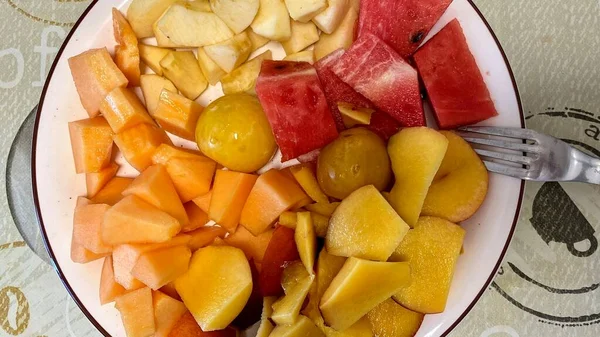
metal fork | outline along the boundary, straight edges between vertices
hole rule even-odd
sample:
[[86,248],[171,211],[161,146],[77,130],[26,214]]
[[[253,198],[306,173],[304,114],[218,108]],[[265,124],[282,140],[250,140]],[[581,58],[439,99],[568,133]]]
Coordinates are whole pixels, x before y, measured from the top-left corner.
[[556,138],[539,133],[530,129],[494,127],[459,127],[460,134],[467,142],[485,147],[476,147],[475,151],[480,155],[489,171],[525,180],[536,181],[571,181],[600,184],[600,159],[592,157],[570,146],[566,143]]

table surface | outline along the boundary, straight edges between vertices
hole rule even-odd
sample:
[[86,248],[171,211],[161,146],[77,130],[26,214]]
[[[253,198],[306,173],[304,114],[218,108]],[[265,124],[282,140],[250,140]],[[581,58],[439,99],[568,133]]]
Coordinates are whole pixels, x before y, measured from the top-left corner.
[[[451,333],[451,337],[474,336],[488,337],[563,336],[591,337],[600,335],[600,252],[593,249],[587,257],[576,256],[566,248],[569,243],[581,251],[588,250],[591,242],[587,238],[600,236],[600,187],[577,184],[528,183],[521,217],[515,237],[501,270],[489,289],[462,323]],[[562,138],[591,154],[600,155],[600,0],[474,0],[501,40],[515,73],[523,101],[528,127]],[[26,187],[27,160],[9,156],[9,150],[19,128],[31,110],[37,103],[46,74],[60,44],[73,24],[91,0],[1,0],[0,5],[0,25],[4,36],[0,44],[0,118],[5,127],[0,132],[0,162],[3,168],[7,165],[18,174],[0,176],[0,189]],[[96,336],[100,335],[81,313],[62,286],[53,269],[26,246],[11,216],[7,195],[4,191],[0,196],[0,336]],[[25,221],[32,221],[33,210],[27,200],[12,197],[13,211],[24,216]],[[18,147],[27,148],[30,139],[26,139]],[[40,242],[31,242],[39,248]]]

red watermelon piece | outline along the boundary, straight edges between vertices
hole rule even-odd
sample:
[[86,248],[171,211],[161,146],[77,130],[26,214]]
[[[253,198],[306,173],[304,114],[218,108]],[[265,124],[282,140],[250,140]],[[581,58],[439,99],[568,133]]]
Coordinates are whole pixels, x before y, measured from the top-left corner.
[[358,24],[358,35],[359,37],[366,33],[370,33],[378,36],[396,50],[401,57],[407,58],[414,53],[431,29],[440,18],[452,2],[452,0],[361,0],[359,23]]
[[460,23],[455,19],[446,26],[414,54],[414,60],[422,78],[438,124],[441,129],[451,129],[461,126],[473,124],[495,116],[498,114],[479,68],[469,48]]
[[263,61],[260,74],[256,86],[256,92],[274,133],[276,141],[281,150],[284,161],[296,158],[326,145],[337,138],[338,132],[318,76],[314,67],[307,62],[271,61]]
[[384,42],[373,34],[363,34],[351,47],[346,53],[333,64],[330,69],[343,81],[374,104],[379,109],[394,118],[404,127],[425,126],[425,120],[419,87],[418,72]]

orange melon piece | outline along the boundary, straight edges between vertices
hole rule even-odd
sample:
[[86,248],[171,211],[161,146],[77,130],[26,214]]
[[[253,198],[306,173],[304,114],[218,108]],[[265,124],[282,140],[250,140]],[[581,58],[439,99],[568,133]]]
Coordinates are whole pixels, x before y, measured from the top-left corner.
[[153,116],[164,129],[170,133],[191,141],[195,141],[195,130],[198,119],[204,108],[198,103],[174,92],[164,89],[160,94],[158,104]]
[[154,122],[148,113],[145,107],[136,94],[132,91],[126,88],[118,87],[113,90],[105,97],[100,106],[100,110],[103,116],[104,116],[114,132],[119,133],[124,130],[142,123],[154,125]]
[[168,337],[170,332],[175,326],[179,320],[187,311],[187,309],[183,303],[159,291],[153,291],[153,302],[156,331],[153,337]]
[[128,84],[128,80],[114,62],[106,48],[89,50],[76,56],[69,58],[68,62],[79,97],[84,108],[91,118],[98,115],[101,102],[115,87],[126,87]]
[[209,212],[210,203],[212,198],[212,190],[207,193],[201,196],[194,199],[193,200],[194,203],[202,210],[207,213]]
[[290,167],[290,171],[298,183],[308,195],[313,200],[318,203],[329,204],[329,199],[321,189],[316,178],[314,171],[310,164],[301,164],[301,165]]
[[225,238],[225,242],[229,245],[241,249],[246,255],[248,259],[252,259],[258,263],[262,263],[267,247],[273,235],[273,229],[267,231],[255,236],[242,226],[240,226],[235,233],[232,234]]
[[73,156],[77,173],[90,173],[99,172],[110,164],[113,144],[113,132],[106,120],[102,116],[93,118],[76,121],[68,123]]
[[186,211],[164,166],[160,165],[153,165],[142,172],[123,192],[124,195],[134,195],[142,199],[148,203],[167,213],[179,221],[181,226],[187,225],[189,221]]
[[101,254],[96,254],[87,249],[81,245],[72,240],[71,245],[71,250],[70,254],[71,260],[75,263],[83,264],[91,262],[100,259],[109,255],[111,253]]
[[120,150],[127,161],[136,169],[141,172],[152,164],[152,156],[157,147],[163,143],[172,144],[166,133],[161,129],[153,125],[147,124],[140,124],[114,135],[114,140]]
[[106,212],[102,226],[102,238],[105,243],[111,245],[116,245],[130,243],[150,243],[163,242],[167,241],[173,237],[180,231],[181,227],[177,220],[165,212],[158,209],[137,196],[129,195],[124,198]]
[[86,173],[86,183],[87,195],[89,198],[93,198],[109,181],[113,179],[117,172],[120,167],[115,163],[111,163],[109,166],[96,173]]
[[235,232],[239,222],[243,207],[257,180],[258,176],[250,174],[236,172],[232,171],[218,170],[216,174],[208,213],[210,218],[226,229],[231,233]]
[[114,37],[119,45],[115,49],[115,62],[119,69],[121,69],[123,73],[129,81],[129,85],[133,87],[139,86],[141,72],[140,65],[140,55],[137,37],[129,23],[123,14],[118,9],[113,8],[112,12],[113,18]]
[[185,158],[177,157],[169,160],[166,166],[168,172],[173,182],[181,200],[185,203],[197,197],[205,194],[209,192],[216,168],[216,162],[203,157],[195,158]]
[[189,222],[182,227],[182,232],[190,232],[202,227],[206,225],[209,221],[208,214],[201,209],[193,202],[187,202],[184,206]]
[[285,173],[275,170],[270,170],[259,177],[251,192],[241,213],[240,223],[249,230],[252,234],[257,235],[267,230],[278,218],[282,213],[305,201],[308,197],[300,187]]
[[73,220],[73,240],[85,248],[96,254],[101,254],[110,253],[113,249],[111,245],[105,243],[102,238],[102,226],[105,214],[112,207],[104,204],[89,204],[87,205],[81,205],[76,207]]
[[161,292],[169,296],[174,299],[178,300],[178,301],[182,299],[180,297],[176,290],[174,282],[171,282],[167,284],[160,288],[160,292]]
[[141,288],[118,297],[115,301],[115,307],[120,312],[122,321],[124,325],[126,333],[128,337],[146,337],[151,336],[155,333],[156,329],[154,318],[154,312],[152,292],[149,288]]
[[174,247],[161,249],[148,252],[141,255],[138,259],[135,265],[131,271],[132,276],[139,280],[153,290],[157,290],[166,284],[173,281],[178,277],[186,272],[188,268],[191,255],[191,250],[186,246],[176,246]]
[[119,177],[114,177],[97,193],[94,196],[91,200],[94,203],[111,205],[111,206],[119,202],[125,196],[121,193],[135,180],[131,178]]
[[203,227],[191,232],[186,233],[191,236],[191,240],[189,241],[188,245],[193,252],[199,249],[209,245],[219,238],[223,238],[227,234],[227,230],[219,226],[210,226],[206,227]]
[[118,297],[124,294],[127,290],[122,286],[116,282],[114,277],[113,262],[112,256],[107,256],[104,261],[102,269],[100,281],[99,296],[101,305],[103,305],[114,301]]
[[171,159],[176,158],[185,158],[192,159],[207,158],[200,153],[200,152],[184,148],[179,148],[172,145],[165,144],[161,144],[155,151],[152,156],[152,163],[157,164],[166,165]]

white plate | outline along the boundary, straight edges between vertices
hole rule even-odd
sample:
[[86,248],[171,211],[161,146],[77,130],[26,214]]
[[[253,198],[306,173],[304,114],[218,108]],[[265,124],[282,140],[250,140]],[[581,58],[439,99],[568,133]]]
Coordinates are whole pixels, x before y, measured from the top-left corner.
[[[116,7],[125,10],[128,0],[93,1],[68,36],[56,59],[44,88],[35,125],[33,157],[33,180],[35,204],[47,248],[57,271],[65,286],[84,313],[102,334],[109,336],[125,336],[120,318],[113,305],[100,306],[98,296],[101,260],[85,265],[74,264],[70,259],[70,244],[73,211],[77,195],[85,195],[84,176],[75,174],[67,125],[69,121],[86,118],[87,114],[81,106],[67,63],[67,59],[88,49],[114,45],[111,14],[111,8]],[[521,201],[523,185],[521,181],[497,175],[491,175],[489,194],[482,208],[473,218],[463,224],[467,231],[464,247],[465,252],[460,258],[454,278],[446,311],[442,314],[427,316],[417,336],[422,337],[445,336],[463,319],[492,281],[506,251],[515,228]],[[496,38],[481,14],[469,0],[455,0],[430,35],[434,34],[452,19],[458,18],[464,30],[471,49],[481,69],[500,116],[487,121],[486,125],[524,127],[523,116],[516,85],[506,58]],[[219,94],[220,88],[211,88],[199,99],[204,105]],[[119,174],[126,174],[136,172],[126,167]],[[274,56],[283,55],[280,50]]]

